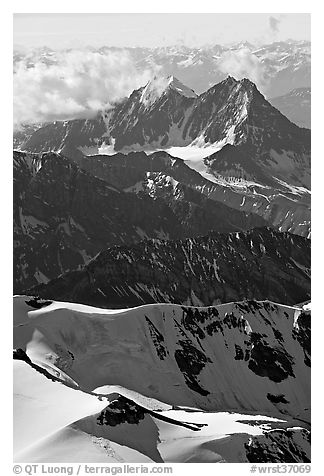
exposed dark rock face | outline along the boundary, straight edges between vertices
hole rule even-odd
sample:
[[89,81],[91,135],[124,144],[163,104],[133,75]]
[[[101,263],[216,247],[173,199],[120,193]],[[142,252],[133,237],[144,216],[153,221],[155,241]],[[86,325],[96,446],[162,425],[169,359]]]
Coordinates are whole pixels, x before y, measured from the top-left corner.
[[24,350],[20,348],[13,350],[13,359],[16,360],[21,360],[26,362],[27,363],[31,364],[31,359],[29,358]]
[[232,149],[228,145],[225,153],[222,149],[211,156],[206,160],[213,173],[256,180],[265,185],[270,185],[273,178],[280,179],[292,184],[310,187],[310,130],[301,129],[291,122],[277,110],[270,105],[249,80],[242,80],[240,89],[236,92],[237,88],[235,84],[231,93],[231,97],[237,94],[244,95],[245,99],[245,115],[242,121],[234,126],[235,138],[232,142]]
[[161,360],[164,360],[169,353],[164,344],[164,337],[154,325],[152,321],[146,316],[145,317],[145,318],[148,324],[151,337],[156,350],[158,355]]
[[74,162],[59,154],[52,153],[36,155],[14,152],[14,292],[18,293],[27,288],[38,283],[47,281],[69,270],[75,269],[87,262],[103,249],[120,243],[131,244],[146,238],[176,239],[204,234],[212,230],[226,231],[237,231],[266,223],[260,217],[231,209],[223,204],[213,202],[194,190],[177,203],[176,198],[167,194],[152,197],[148,193],[134,194],[125,192],[103,180],[83,170]]
[[175,359],[180,370],[184,376],[187,386],[192,390],[204,396],[208,395],[209,391],[203,388],[199,383],[197,377],[205,366],[206,363],[211,361],[204,353],[190,342],[187,338],[186,340],[180,340],[176,343],[180,346],[180,349],[177,349],[174,354]]
[[35,297],[27,301],[26,302],[27,305],[30,306],[35,309],[40,309],[49,305],[53,302],[52,301],[48,301]]
[[119,396],[116,400],[110,402],[109,406],[98,415],[97,421],[99,425],[104,425],[115,426],[126,422],[130,424],[136,424],[145,418],[145,412],[142,408],[123,396]]
[[[290,429],[274,430],[265,434],[263,437],[251,438],[250,442],[244,445],[245,447],[247,460],[252,463],[274,463],[279,462],[291,463],[310,462],[310,458],[307,456],[310,437],[310,432],[304,428],[299,436],[302,440],[301,444],[294,440],[297,435],[298,430],[294,428]],[[305,447],[307,448],[305,453]]]
[[289,403],[286,399],[284,395],[282,394],[277,395],[273,395],[269,393],[268,392],[267,397],[268,399],[275,404],[277,403],[281,403],[286,404],[284,403]]
[[248,366],[253,372],[262,377],[267,377],[275,382],[280,382],[288,377],[288,375],[294,377],[292,366],[292,359],[283,347],[275,349],[270,348],[264,340],[262,335],[255,333],[251,333],[251,345],[250,358]]
[[226,235],[214,233],[204,237],[173,242],[171,243],[157,240],[145,241],[130,247],[116,246],[101,253],[81,270],[67,273],[45,285],[38,286],[28,292],[49,299],[55,299],[76,302],[110,308],[121,308],[140,305],[145,303],[164,302],[205,305],[243,299],[270,299],[280,303],[292,304],[307,300],[310,294],[310,240],[287,233],[282,233],[266,228]]
[[303,311],[297,317],[293,331],[293,338],[297,340],[303,349],[304,353],[304,361],[306,365],[310,366],[311,358],[311,319],[309,311]]

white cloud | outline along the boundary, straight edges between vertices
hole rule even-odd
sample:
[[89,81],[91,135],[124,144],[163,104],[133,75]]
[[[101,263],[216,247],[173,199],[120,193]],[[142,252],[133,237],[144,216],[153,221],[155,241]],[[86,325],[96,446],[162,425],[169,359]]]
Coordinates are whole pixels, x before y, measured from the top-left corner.
[[219,61],[218,66],[223,73],[228,74],[238,79],[248,78],[255,83],[260,90],[264,92],[267,85],[267,80],[264,67],[260,59],[247,48],[242,48],[235,51],[228,51],[223,54]]
[[30,123],[79,118],[93,117],[99,109],[106,107],[128,95],[135,89],[144,85],[156,72],[155,68],[138,71],[133,61],[127,51],[109,52],[105,54],[89,51],[73,50],[58,53],[45,60],[41,56],[37,57],[36,61],[31,63],[30,57],[25,57],[16,63],[14,69],[14,123],[16,127],[23,123]]

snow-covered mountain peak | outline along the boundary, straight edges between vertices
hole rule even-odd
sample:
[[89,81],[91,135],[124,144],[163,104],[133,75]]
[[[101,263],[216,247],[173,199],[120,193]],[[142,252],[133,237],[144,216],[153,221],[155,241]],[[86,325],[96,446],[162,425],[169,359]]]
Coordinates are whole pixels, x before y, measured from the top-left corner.
[[166,77],[160,77],[156,76],[151,80],[147,83],[143,90],[139,101],[147,107],[151,106],[153,104],[167,91],[172,90],[185,97],[190,98],[196,98],[197,96],[195,92],[186,86],[182,83],[175,77],[173,75]]
[[227,86],[230,90],[234,90],[238,92],[241,91],[250,95],[254,92],[257,91],[259,92],[256,86],[250,79],[246,78],[238,79],[230,75],[220,83],[214,86],[219,88],[220,84],[223,88]]

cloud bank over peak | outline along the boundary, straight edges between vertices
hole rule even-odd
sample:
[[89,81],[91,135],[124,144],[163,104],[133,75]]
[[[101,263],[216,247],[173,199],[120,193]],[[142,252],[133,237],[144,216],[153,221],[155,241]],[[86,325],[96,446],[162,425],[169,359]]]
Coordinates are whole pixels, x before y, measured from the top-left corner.
[[228,51],[223,54],[218,64],[219,70],[225,74],[233,76],[237,79],[247,78],[258,85],[258,87],[261,92],[265,90],[267,86],[267,79],[264,66],[258,57],[247,48],[242,48],[238,50]]
[[98,52],[83,50],[71,50],[56,53],[52,62],[44,62],[39,56],[33,64],[27,56],[16,63],[14,69],[13,85],[14,91],[14,127],[18,129],[20,124],[64,120],[75,118],[92,118],[100,109],[105,108],[127,96],[135,89],[147,83],[157,72],[157,68],[153,64],[152,69],[138,70],[127,51],[109,52],[103,55]]

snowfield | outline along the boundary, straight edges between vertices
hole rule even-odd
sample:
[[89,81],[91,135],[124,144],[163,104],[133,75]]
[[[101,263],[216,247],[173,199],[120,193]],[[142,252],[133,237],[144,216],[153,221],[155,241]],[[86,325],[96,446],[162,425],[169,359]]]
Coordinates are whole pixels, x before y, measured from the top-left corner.
[[17,295],[14,299],[14,414],[14,458],[17,462],[252,462],[264,455],[264,461],[309,462],[309,377],[307,331],[310,315],[300,307],[288,307],[269,302],[230,303],[211,308],[199,308],[165,304],[153,304],[125,310],[107,310],[71,303],[44,301]]

